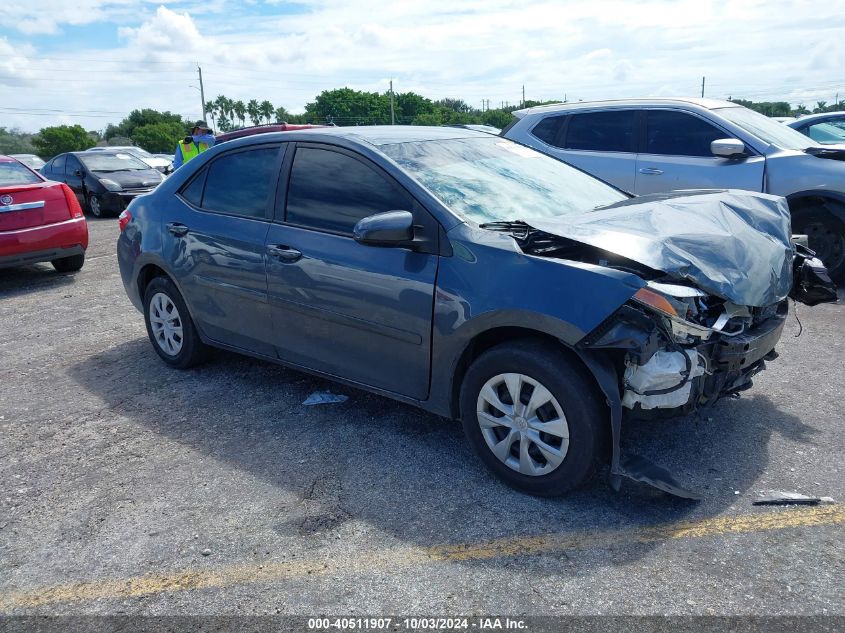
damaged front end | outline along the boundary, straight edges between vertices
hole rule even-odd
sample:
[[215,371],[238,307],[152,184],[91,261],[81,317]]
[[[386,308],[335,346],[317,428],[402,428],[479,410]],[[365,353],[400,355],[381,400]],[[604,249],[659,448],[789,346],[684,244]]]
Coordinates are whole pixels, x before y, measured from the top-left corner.
[[735,192],[690,192],[629,201],[571,218],[550,221],[503,223],[486,227],[510,232],[526,254],[598,265],[634,273],[645,282],[629,300],[583,338],[574,349],[597,379],[610,407],[613,445],[611,471],[613,487],[618,489],[622,476],[646,483],[677,496],[696,499],[700,496],[683,488],[668,471],[638,456],[619,453],[622,419],[670,417],[692,412],[752,387],[752,378],[779,355],[775,350],[788,315],[788,296],[809,305],[836,301],[836,289],[812,251],[791,242],[788,210],[782,198]]

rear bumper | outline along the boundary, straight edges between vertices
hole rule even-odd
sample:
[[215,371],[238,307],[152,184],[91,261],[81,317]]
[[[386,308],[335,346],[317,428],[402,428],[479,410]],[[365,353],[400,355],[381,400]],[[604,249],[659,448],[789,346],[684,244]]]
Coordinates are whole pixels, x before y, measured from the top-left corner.
[[16,230],[0,232],[0,267],[18,266],[38,262],[50,261],[64,257],[84,253],[88,245],[88,228],[84,218],[76,218],[63,222]]

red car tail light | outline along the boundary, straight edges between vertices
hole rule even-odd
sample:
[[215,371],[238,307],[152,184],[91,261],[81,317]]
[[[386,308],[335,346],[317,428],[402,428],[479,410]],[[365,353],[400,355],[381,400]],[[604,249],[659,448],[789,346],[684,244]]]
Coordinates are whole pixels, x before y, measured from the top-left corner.
[[127,210],[125,210],[119,215],[118,220],[119,229],[122,233],[128,223],[132,220],[132,214]]
[[83,211],[77,199],[75,194],[69,186],[65,184],[61,184],[61,188],[65,197],[65,198],[71,218],[79,218],[84,216]]

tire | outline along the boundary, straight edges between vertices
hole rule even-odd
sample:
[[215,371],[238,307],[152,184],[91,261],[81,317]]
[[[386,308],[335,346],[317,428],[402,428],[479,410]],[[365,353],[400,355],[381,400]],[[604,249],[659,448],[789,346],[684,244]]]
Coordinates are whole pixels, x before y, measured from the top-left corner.
[[793,215],[793,232],[799,234],[808,234],[809,248],[815,252],[825,265],[832,279],[840,283],[845,282],[845,224],[824,208],[809,208],[796,211]]
[[148,285],[144,294],[144,316],[147,332],[152,346],[164,362],[175,368],[186,369],[202,362],[207,358],[208,348],[201,340],[184,301],[174,283],[166,277],[156,277]]
[[83,267],[85,259],[85,255],[83,252],[82,254],[74,255],[50,261],[57,272],[64,273],[79,271]]
[[[460,398],[461,419],[467,439],[486,466],[502,481],[514,488],[538,496],[557,496],[566,494],[589,480],[605,455],[605,443],[609,429],[609,414],[588,371],[574,362],[560,349],[554,349],[548,343],[527,339],[499,345],[485,352],[472,363],[463,380]],[[523,405],[528,404],[537,387],[529,383],[525,378],[544,387],[553,400],[537,410],[533,423],[517,416],[509,420],[495,415],[495,411],[483,397],[503,374],[522,375],[524,379],[520,399]],[[505,461],[494,453],[490,443],[499,440],[498,447],[504,447],[503,442],[511,442],[508,452],[500,451],[507,457]],[[546,449],[557,448],[557,456],[546,460],[546,453],[530,438],[539,439]],[[536,432],[536,428],[549,428],[562,435],[564,425],[569,434],[567,440],[553,434]],[[500,402],[505,404],[511,389],[507,384],[499,384]],[[483,430],[479,410],[483,409],[485,424],[489,425],[491,411],[496,419],[496,424]],[[523,469],[523,463],[537,469],[534,475],[515,469],[515,460],[519,469]],[[513,441],[511,434],[523,430],[526,434]],[[503,421],[512,424],[511,428],[497,426]],[[527,447],[528,459],[522,453],[523,441]],[[539,402],[545,397],[543,392],[537,392]],[[558,414],[563,413],[563,425]],[[545,419],[545,423],[537,424],[540,419]]]
[[105,216],[100,204],[99,197],[93,193],[89,193],[87,198],[88,202],[88,209],[93,216],[97,218],[101,218]]

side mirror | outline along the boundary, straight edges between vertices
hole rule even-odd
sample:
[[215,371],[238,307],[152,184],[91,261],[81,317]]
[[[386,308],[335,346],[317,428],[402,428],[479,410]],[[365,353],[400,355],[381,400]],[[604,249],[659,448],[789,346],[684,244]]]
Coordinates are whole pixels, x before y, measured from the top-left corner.
[[746,148],[743,142],[737,139],[731,138],[718,139],[711,142],[711,153],[715,156],[730,158],[738,158],[747,156]]
[[384,212],[366,217],[357,222],[353,230],[353,236],[356,241],[363,244],[374,246],[398,246],[410,243],[414,238],[413,215],[408,211],[397,210]]
[[78,169],[74,171],[74,175],[81,178],[84,177],[84,174],[82,170]]

